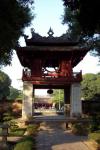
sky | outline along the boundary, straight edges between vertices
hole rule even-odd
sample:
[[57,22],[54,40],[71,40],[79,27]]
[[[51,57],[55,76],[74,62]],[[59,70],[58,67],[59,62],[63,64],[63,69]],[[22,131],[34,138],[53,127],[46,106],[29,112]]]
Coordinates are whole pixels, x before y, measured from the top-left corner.
[[[30,27],[25,29],[25,34],[29,36],[30,38],[31,34],[30,29],[33,28],[34,28],[36,33],[38,33],[43,36],[47,36],[47,33],[50,27],[52,28],[54,32],[54,36],[60,36],[64,33],[66,33],[67,29],[67,25],[62,25],[62,17],[64,10],[64,9],[63,5],[62,0],[35,0],[34,7],[35,5],[34,9],[35,17],[33,21],[32,22]],[[12,81],[12,86],[19,89],[22,89],[22,80],[21,82],[22,71],[23,67],[21,65],[15,52],[14,53],[12,61],[12,65],[7,67],[3,68],[3,71],[8,74]],[[76,72],[82,70],[83,74],[88,73],[96,73],[100,71],[100,67],[98,64],[98,60],[97,58],[92,56],[88,53],[84,58],[78,65],[78,66],[74,68],[75,73]],[[22,38],[20,41],[21,46],[24,46],[25,44]]]

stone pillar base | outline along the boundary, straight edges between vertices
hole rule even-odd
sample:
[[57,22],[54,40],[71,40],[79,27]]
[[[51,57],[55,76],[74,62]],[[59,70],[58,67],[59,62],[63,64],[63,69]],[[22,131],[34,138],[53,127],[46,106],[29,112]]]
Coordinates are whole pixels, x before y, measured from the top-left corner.
[[64,115],[69,117],[70,115],[70,104],[64,104]]
[[26,120],[30,118],[31,116],[32,118],[32,104],[33,90],[33,86],[30,82],[24,81],[23,86],[23,98],[22,111],[22,119]]
[[80,113],[73,113],[69,116],[74,117],[81,118],[82,114]]
[[80,83],[74,83],[73,85],[72,83],[71,90],[71,109],[70,116],[73,117],[81,117],[82,113],[82,109],[81,98],[81,87]]

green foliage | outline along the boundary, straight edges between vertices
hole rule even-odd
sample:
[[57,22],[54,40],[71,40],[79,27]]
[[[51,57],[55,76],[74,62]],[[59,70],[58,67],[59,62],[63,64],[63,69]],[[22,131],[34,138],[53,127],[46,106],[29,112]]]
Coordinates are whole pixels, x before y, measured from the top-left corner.
[[100,91],[100,85],[99,87],[100,83],[100,74],[86,74],[83,76],[82,87],[82,96],[85,100],[94,99],[96,99],[94,98],[98,95],[99,97]]
[[99,56],[100,59],[100,20],[99,22],[100,18],[100,4],[98,0],[94,1],[96,2],[89,0],[75,0],[73,1],[63,0],[65,8],[63,18],[63,23],[65,23],[69,26],[68,33],[67,33],[69,38],[75,40],[79,40],[81,44],[86,43],[88,43],[88,45],[91,49],[92,54],[95,56]]
[[24,5],[33,4],[34,1],[32,0],[18,0],[20,3]]
[[52,98],[55,103],[56,101],[56,103],[60,101],[60,102],[64,101],[64,90],[58,89],[60,90],[52,90],[54,91],[53,94]]
[[9,125],[9,135],[12,136],[22,136],[24,134],[25,130],[26,129],[22,129],[18,127],[17,122],[13,120],[14,118],[11,113],[12,112],[6,112],[8,113],[4,113],[3,116],[3,123],[5,123]]
[[10,95],[6,98],[12,100],[16,100],[18,98],[22,98],[21,90],[20,92],[18,89],[11,87],[10,88]]
[[8,124],[11,131],[16,131],[14,130],[18,129],[18,127],[17,122],[13,120],[14,118],[11,114],[11,112],[6,112],[8,113],[4,113],[3,116],[3,122]]
[[94,132],[95,131],[100,130],[100,115],[93,114],[91,118],[92,120],[92,124],[90,126],[90,132]]
[[98,0],[95,0],[95,2],[90,0],[86,1],[88,0],[82,1],[84,0],[80,0],[79,14],[78,19],[82,28],[85,33],[92,34],[98,31],[99,34],[100,30],[100,23],[99,19],[100,21],[100,17],[99,13],[100,15],[100,11],[99,7],[100,9],[100,4]]
[[[99,16],[100,12],[100,4],[98,0],[95,0],[95,2],[90,0],[86,1],[88,0],[73,0],[75,1],[69,0],[71,1],[67,0],[62,0],[64,1],[64,5],[66,8],[70,8],[73,13],[77,13],[77,14],[76,18],[80,25],[83,32],[86,34],[90,35],[98,32],[99,34],[100,30],[100,14]],[[66,11],[65,14],[66,16]]]
[[16,131],[14,130],[18,129],[18,127],[17,122],[13,120],[14,118],[11,113],[12,112],[6,112],[8,113],[4,113],[3,116],[3,122],[8,124],[9,126],[10,131]]
[[55,104],[55,108],[58,110],[62,108],[64,104],[64,90],[60,89],[56,89],[58,90],[52,90],[54,91],[52,96],[52,100]]
[[74,123],[72,126],[72,132],[77,135],[87,135],[89,131],[89,125],[88,125],[84,123]]
[[34,143],[35,143],[32,137],[27,137],[23,138],[18,144],[17,143],[14,149],[15,150],[33,150]]
[[8,75],[1,71],[0,72],[0,100],[8,96],[10,92],[10,87],[11,81]]
[[11,63],[11,57],[13,53],[13,49],[18,45],[18,40],[19,38],[23,33],[24,28],[28,26],[29,25],[32,18],[33,18],[29,8],[27,5],[23,5],[23,4],[16,0],[1,0],[0,3],[0,65],[6,65]]
[[92,133],[91,132],[88,136],[90,140],[91,139],[95,141],[99,144],[100,144],[100,130],[96,131]]
[[17,128],[9,131],[9,136],[23,136],[25,132],[26,129],[22,128]]
[[11,112],[7,112],[3,114],[3,121],[7,123],[11,120],[13,119],[13,115],[12,117]]
[[69,28],[68,27],[67,35],[69,38],[75,40],[73,41],[78,41],[80,37],[81,33],[81,28],[79,22],[77,20],[77,16],[76,18],[77,14],[78,13],[73,13],[70,8],[66,7],[65,8],[64,10],[65,14],[63,16],[63,24],[67,23],[65,24],[67,24]]
[[33,125],[29,125],[27,128],[28,135],[32,135],[37,133],[37,131],[38,125],[34,124]]
[[10,127],[11,132],[12,131],[16,131],[18,128],[17,122],[13,120],[9,121],[8,123]]
[[3,118],[3,122],[8,124],[9,126],[9,135],[12,136],[22,136],[25,132],[26,129],[22,128],[24,129],[18,127],[17,122],[13,120],[14,118],[9,111],[8,113],[4,113]]

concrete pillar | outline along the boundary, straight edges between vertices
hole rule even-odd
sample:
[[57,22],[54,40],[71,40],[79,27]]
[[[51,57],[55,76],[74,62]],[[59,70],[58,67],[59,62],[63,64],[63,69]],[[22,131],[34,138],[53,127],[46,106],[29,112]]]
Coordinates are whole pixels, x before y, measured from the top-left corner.
[[70,86],[68,86],[68,88],[67,86],[65,90],[64,88],[64,114],[67,116],[71,115],[70,114]]
[[82,110],[81,97],[81,84],[79,83],[75,83],[71,85],[71,109],[70,116],[73,117],[80,117],[82,114]]
[[26,81],[24,81],[23,84],[23,98],[22,111],[22,117],[23,119],[27,119],[32,116],[32,104],[33,90],[33,86],[30,82]]

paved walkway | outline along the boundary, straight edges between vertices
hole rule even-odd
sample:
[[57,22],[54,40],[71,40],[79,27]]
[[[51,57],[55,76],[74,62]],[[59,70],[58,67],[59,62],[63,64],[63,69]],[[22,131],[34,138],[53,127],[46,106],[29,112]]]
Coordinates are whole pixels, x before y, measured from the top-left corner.
[[64,129],[61,125],[61,124],[53,122],[51,124],[50,122],[46,123],[44,122],[43,124],[42,122],[39,130],[39,132],[36,138],[37,144],[37,150],[90,150],[88,146],[85,143],[85,142],[87,139],[87,137],[83,136],[76,136],[70,133],[69,131],[65,130]]

